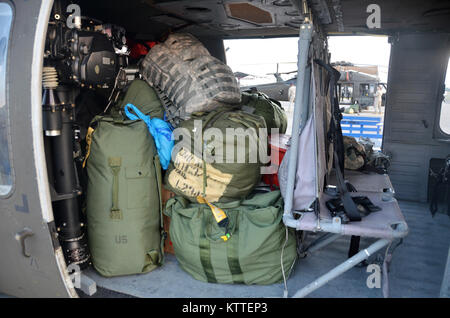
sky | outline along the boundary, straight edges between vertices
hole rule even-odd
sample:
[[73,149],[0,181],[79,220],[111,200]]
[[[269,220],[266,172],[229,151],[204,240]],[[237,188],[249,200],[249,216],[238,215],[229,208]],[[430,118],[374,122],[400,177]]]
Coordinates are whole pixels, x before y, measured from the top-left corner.
[[[279,38],[275,39],[251,39],[229,40],[223,41],[227,52],[227,64],[235,71],[244,72],[259,76],[266,76],[266,78],[259,77],[255,79],[255,84],[273,81],[274,77],[266,74],[275,72],[277,67],[277,63],[279,63],[279,72],[285,72],[296,70],[296,66],[298,46],[298,38]],[[346,61],[357,64],[379,65],[380,80],[386,82],[389,62],[390,50],[390,45],[386,36],[333,36],[328,38],[329,49],[331,56],[331,62],[340,61]]]

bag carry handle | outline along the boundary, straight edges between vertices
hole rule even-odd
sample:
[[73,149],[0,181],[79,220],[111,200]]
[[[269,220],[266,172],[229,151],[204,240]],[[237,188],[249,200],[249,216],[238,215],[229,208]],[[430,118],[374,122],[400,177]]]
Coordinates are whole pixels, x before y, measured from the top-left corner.
[[111,169],[113,175],[112,198],[112,206],[110,212],[110,218],[112,219],[121,220],[123,216],[118,204],[119,198],[119,179],[118,181],[121,164],[121,157],[109,157],[108,160],[109,165]]
[[[176,208],[172,208],[178,204],[180,209],[182,210],[196,208],[207,207],[207,204],[195,203],[191,202],[187,199],[181,196],[177,195],[177,196],[170,198],[167,202],[165,206],[166,214],[170,214],[175,213],[191,218],[193,216],[189,216],[183,213],[178,212]],[[242,200],[233,201],[224,203],[212,203],[216,206],[222,209],[235,209],[241,207]]]
[[[221,209],[234,209],[239,208],[242,204],[244,200],[242,199],[238,199],[240,200],[236,200],[228,202],[213,202],[214,205]],[[205,205],[202,203],[191,203],[183,197],[177,196],[176,198],[179,200],[184,200],[182,201],[187,203],[182,206],[186,207],[190,204],[195,205],[195,204],[200,205]]]

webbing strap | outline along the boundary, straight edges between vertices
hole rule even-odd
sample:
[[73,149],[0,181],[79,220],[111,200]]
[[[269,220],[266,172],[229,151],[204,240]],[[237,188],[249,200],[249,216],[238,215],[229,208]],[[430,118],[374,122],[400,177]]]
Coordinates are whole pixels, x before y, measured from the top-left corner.
[[354,202],[347,189],[344,178],[344,150],[341,124],[342,115],[339,108],[339,104],[336,95],[336,85],[340,75],[340,73],[329,64],[327,64],[323,61],[318,59],[314,59],[314,62],[325,69],[328,73],[330,77],[329,82],[329,87],[330,101],[332,108],[332,117],[330,129],[330,136],[333,140],[333,155],[335,170],[336,171],[337,185],[344,207],[345,213],[351,221],[361,221],[361,216]]
[[233,281],[233,283],[238,284],[243,284],[244,282],[243,272],[242,271],[239,260],[239,235],[237,234],[238,235],[234,235],[231,239],[226,242],[227,246],[227,256],[229,269],[231,273]]
[[203,158],[202,161],[203,174],[202,191],[202,195],[205,199],[206,198],[206,194],[207,180],[207,169],[206,162]]
[[349,249],[348,254],[348,258],[350,258],[357,254],[359,252],[360,244],[360,236],[351,236],[350,246]]
[[166,234],[164,230],[163,212],[162,193],[162,184],[161,167],[158,154],[154,158],[154,166],[155,168],[157,185],[159,202],[160,210],[160,236],[161,234],[160,241],[160,249],[161,253],[160,264],[164,264],[164,245],[166,237]]
[[210,246],[211,242],[206,237],[203,232],[204,231],[200,231],[200,238],[199,242],[200,256],[201,263],[205,273],[208,282],[213,283],[217,283],[217,280],[212,266],[211,257],[211,251]]
[[86,138],[86,154],[82,164],[82,168],[85,168],[87,160],[90,155],[91,146],[92,140],[92,135],[95,129],[89,126],[87,131]]
[[162,196],[162,183],[161,166],[158,155],[155,155],[154,160],[154,164],[156,176],[157,185],[158,195],[160,210],[161,221],[160,223],[162,229],[163,227],[163,223],[162,219],[163,215],[162,213],[163,209]]
[[[206,197],[207,177],[207,168],[206,161],[202,158],[203,177],[202,188],[202,195],[205,199]],[[227,111],[217,111],[219,112],[210,117],[207,121],[203,123],[202,129],[205,130],[212,126],[212,125],[220,116],[226,112]],[[203,152],[207,151],[206,150],[206,144],[204,143],[203,136],[202,137],[202,142]]]
[[166,120],[173,126],[171,127],[178,127],[181,122],[181,109],[178,109],[168,97],[161,89],[160,87],[155,85],[154,87],[159,99],[165,111],[164,113],[165,119]]
[[121,162],[121,157],[110,157],[108,160],[113,176],[112,199],[112,207],[110,211],[110,218],[113,219],[122,219],[122,213],[119,207],[118,200],[119,202],[119,179],[118,181]]
[[361,221],[361,216],[354,202],[347,189],[347,185],[346,185],[339,165],[338,156],[335,150],[334,155],[335,168],[337,180],[337,185],[344,207],[345,212],[348,217],[351,221]]

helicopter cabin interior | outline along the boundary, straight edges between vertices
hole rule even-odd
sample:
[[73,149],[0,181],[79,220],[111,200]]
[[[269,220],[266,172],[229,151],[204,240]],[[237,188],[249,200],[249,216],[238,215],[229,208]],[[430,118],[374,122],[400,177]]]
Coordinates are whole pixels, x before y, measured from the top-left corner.
[[[373,178],[368,174],[357,177],[357,187],[392,187],[395,191],[395,205],[404,216],[408,229],[394,255],[390,269],[390,295],[396,297],[437,297],[450,294],[441,291],[446,266],[450,236],[450,219],[444,205],[447,194],[441,194],[437,212],[432,218],[429,206],[435,182],[429,172],[442,170],[450,153],[450,133],[441,127],[441,111],[450,52],[450,8],[445,1],[376,0],[381,12],[381,27],[368,28],[368,6],[372,1],[346,0],[276,0],[264,1],[224,0],[218,1],[104,0],[40,0],[36,1],[2,0],[0,4],[0,91],[0,108],[2,145],[8,145],[2,152],[1,160],[10,162],[7,168],[3,167],[0,194],[0,239],[5,257],[0,258],[0,292],[11,296],[36,297],[281,297],[287,289],[291,295],[345,259],[351,236],[339,236],[314,255],[298,259],[288,279],[283,283],[266,285],[216,284],[198,281],[182,270],[174,254],[166,253],[164,265],[146,274],[111,277],[103,277],[87,263],[81,275],[84,288],[74,288],[70,271],[72,263],[84,263],[83,252],[71,253],[73,246],[87,246],[87,238],[79,236],[85,226],[83,198],[86,191],[82,170],[87,132],[92,118],[104,112],[115,99],[116,92],[125,89],[133,79],[141,77],[139,69],[145,54],[130,55],[129,47],[139,45],[146,54],[154,43],[163,42],[169,34],[180,32],[193,34],[213,56],[226,64],[224,39],[286,37],[301,37],[302,27],[310,25],[313,29],[308,64],[315,58],[329,63],[327,37],[347,35],[380,35],[389,37],[391,48],[386,96],[382,152],[391,158],[385,179]],[[366,267],[354,267],[311,293],[311,297],[382,297],[380,289],[366,287]],[[62,115],[62,131],[52,128],[51,107],[43,107],[43,100],[51,103],[53,96],[41,88],[52,87],[56,83],[62,109],[73,109]],[[384,248],[371,255],[370,261],[381,264]],[[360,245],[365,248],[376,240],[362,235]],[[78,229],[65,229],[61,223],[74,221],[78,222]],[[305,240],[310,242],[321,234],[311,230]],[[77,241],[57,241],[70,233]],[[100,70],[95,68],[96,59],[104,60]],[[71,136],[53,141],[52,137],[59,134]],[[305,82],[299,70],[297,85]],[[90,293],[89,289],[95,282],[97,293]],[[309,52],[299,51],[299,65],[302,57]],[[75,161],[75,169],[63,165]],[[79,20],[73,17],[81,10]],[[296,108],[301,107],[297,97]]]

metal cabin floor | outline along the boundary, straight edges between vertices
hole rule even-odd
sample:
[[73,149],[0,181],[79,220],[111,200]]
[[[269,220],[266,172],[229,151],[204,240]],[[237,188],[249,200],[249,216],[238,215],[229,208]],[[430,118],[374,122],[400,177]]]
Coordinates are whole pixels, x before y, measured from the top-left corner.
[[[394,253],[389,275],[389,287],[390,297],[439,297],[450,241],[450,217],[445,214],[438,213],[433,219],[426,204],[412,202],[400,201],[400,207],[411,231]],[[163,267],[147,274],[113,278],[103,278],[91,268],[85,272],[90,278],[94,279],[100,288],[138,297],[146,297],[213,298],[217,297],[222,298],[283,297],[283,284],[263,286],[228,285],[204,283],[196,280],[182,270],[177,264],[176,258],[172,255],[167,255],[165,263]],[[291,295],[346,259],[350,238],[343,237],[323,249],[317,252],[297,261],[295,269],[288,281],[289,294]],[[351,269],[312,293],[307,297],[382,297],[381,289],[369,289],[366,285],[366,281],[370,273],[366,273],[366,267]],[[361,248],[368,246],[374,239],[361,239]]]

